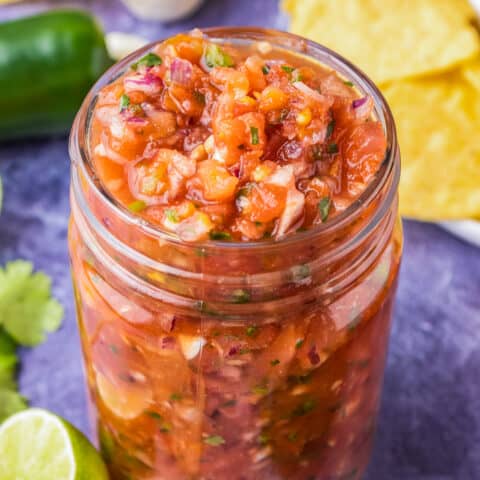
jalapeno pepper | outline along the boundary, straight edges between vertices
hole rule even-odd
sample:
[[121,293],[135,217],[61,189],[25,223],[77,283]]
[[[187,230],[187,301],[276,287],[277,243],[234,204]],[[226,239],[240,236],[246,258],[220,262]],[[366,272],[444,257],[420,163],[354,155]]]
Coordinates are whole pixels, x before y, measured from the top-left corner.
[[74,10],[56,10],[38,15],[8,22],[0,25],[0,140],[55,134],[68,131],[74,116],[88,90],[98,77],[113,63],[106,50],[103,32],[96,20],[86,12]]

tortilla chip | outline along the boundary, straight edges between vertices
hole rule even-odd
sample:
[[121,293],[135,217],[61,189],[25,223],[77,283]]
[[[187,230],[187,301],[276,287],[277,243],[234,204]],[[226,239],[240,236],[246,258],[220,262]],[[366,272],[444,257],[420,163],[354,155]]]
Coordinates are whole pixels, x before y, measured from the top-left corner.
[[340,53],[364,70],[373,80],[380,84],[397,79],[435,73],[451,69],[463,62],[476,56],[480,50],[478,34],[472,24],[475,14],[468,0],[283,0],[283,6],[291,15],[291,28],[293,32],[312,39]]
[[[480,144],[478,137],[480,130],[480,89],[466,77],[462,68],[448,74],[434,76],[422,79],[400,81],[385,87],[383,91],[393,111],[399,137],[402,161],[402,172],[400,184],[400,210],[402,215],[427,220],[437,220],[471,218],[480,218]],[[480,69],[480,61],[467,67],[468,72]]]

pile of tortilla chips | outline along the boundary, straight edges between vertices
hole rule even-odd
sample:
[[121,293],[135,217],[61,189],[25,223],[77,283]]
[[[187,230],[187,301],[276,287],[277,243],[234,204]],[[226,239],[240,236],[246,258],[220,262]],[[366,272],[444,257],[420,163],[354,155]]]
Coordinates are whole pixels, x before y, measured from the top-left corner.
[[327,46],[343,55],[364,70],[380,87],[392,108],[397,125],[402,157],[402,174],[400,186],[400,208],[403,215],[428,220],[471,218],[480,219],[480,37],[476,14],[467,0],[284,0],[283,5],[291,17],[291,30]]

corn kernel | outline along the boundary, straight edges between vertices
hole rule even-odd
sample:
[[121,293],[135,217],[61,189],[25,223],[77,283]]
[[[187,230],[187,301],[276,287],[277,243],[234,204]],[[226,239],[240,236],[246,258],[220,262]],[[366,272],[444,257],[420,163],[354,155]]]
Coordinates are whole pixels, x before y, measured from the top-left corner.
[[239,103],[246,106],[252,106],[252,107],[256,105],[256,100],[249,96],[245,96],[238,100],[238,104]]
[[252,174],[252,177],[255,182],[259,182],[263,180],[269,176],[272,172],[272,170],[269,166],[265,165],[260,165],[255,168],[255,169]]
[[296,120],[297,124],[301,126],[306,126],[311,122],[312,118],[312,113],[309,107],[305,108],[305,109],[298,113]]
[[215,148],[215,144],[214,137],[215,136],[211,135],[205,140],[204,144],[204,148],[208,155],[212,154]]
[[256,99],[259,99],[261,97],[261,93],[257,91],[254,91],[253,94]]

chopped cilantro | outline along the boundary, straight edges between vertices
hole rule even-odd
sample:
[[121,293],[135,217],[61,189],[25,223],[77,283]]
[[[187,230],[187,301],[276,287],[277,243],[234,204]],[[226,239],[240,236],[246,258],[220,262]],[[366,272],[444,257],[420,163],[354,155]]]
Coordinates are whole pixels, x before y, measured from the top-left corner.
[[270,440],[269,434],[263,433],[259,435],[258,439],[258,443],[261,445],[267,445]]
[[335,125],[335,121],[336,120],[332,119],[327,126],[326,135],[326,139],[328,139],[332,136],[334,129]]
[[228,54],[217,45],[215,44],[208,44],[205,50],[204,55],[204,59],[205,63],[209,68],[220,67],[234,67],[234,62],[230,55]]
[[178,223],[180,219],[179,218],[178,213],[174,208],[170,208],[165,210],[165,214],[168,220],[173,223]]
[[230,233],[222,231],[211,231],[210,234],[210,239],[215,240],[229,240],[232,238],[231,237]]
[[140,200],[138,200],[129,204],[128,207],[129,210],[134,213],[138,213],[142,211],[146,208],[146,203]]
[[328,218],[331,206],[331,201],[330,197],[324,197],[319,201],[318,205],[318,209],[320,213],[320,217],[322,222],[325,222]]
[[118,354],[119,352],[119,350],[117,346],[113,344],[110,344],[109,347],[110,351],[115,354]]
[[160,65],[162,64],[162,60],[159,56],[154,53],[150,52],[143,57],[139,60],[131,65],[132,70],[136,71],[137,70],[139,66],[154,67],[152,66]]
[[47,333],[55,331],[59,328],[63,314],[63,309],[57,301],[51,298],[51,280],[42,272],[33,273],[33,264],[22,260],[6,263],[5,269],[0,268],[0,423],[10,415],[26,408],[27,403],[17,390],[16,376],[18,360],[16,351],[18,346],[34,346],[44,342]]
[[204,443],[210,446],[218,446],[222,445],[226,443],[224,439],[224,438],[219,435],[211,435],[204,438]]
[[292,82],[299,82],[303,81],[303,76],[299,70],[297,69],[295,69],[292,75]]
[[309,399],[304,402],[296,407],[292,413],[293,418],[294,417],[303,416],[309,413],[315,408],[316,404],[313,400]]
[[179,393],[172,393],[170,397],[170,400],[173,401],[177,401],[182,400],[183,396]]
[[290,432],[287,436],[288,441],[293,442],[295,442],[297,440],[298,436],[297,432]]
[[300,339],[296,341],[295,348],[297,349],[301,348],[304,342],[304,339]]
[[124,111],[126,109],[130,106],[130,98],[128,95],[124,94],[123,94],[120,99],[120,111]]
[[344,84],[350,87],[354,87],[354,86],[353,82],[349,81],[344,81]]
[[247,327],[246,331],[246,335],[250,337],[251,337],[255,336],[258,332],[258,327],[253,325]]
[[197,90],[194,90],[193,95],[195,99],[199,104],[204,105],[206,104],[206,100],[205,95],[201,92]]
[[288,73],[292,73],[295,69],[296,68],[287,65],[283,65],[282,64],[281,69],[284,71]]
[[251,138],[251,144],[254,145],[258,145],[259,143],[259,135],[258,128],[252,126],[251,128],[250,126]]
[[154,411],[146,411],[145,414],[152,418],[156,419],[154,420],[162,421],[163,419],[163,417],[158,413]]
[[250,353],[250,349],[246,348],[242,348],[241,350],[240,348],[239,354],[242,355]]
[[243,289],[237,289],[232,292],[232,299],[233,303],[241,304],[248,303],[250,300],[250,296],[249,292]]
[[292,280],[295,282],[299,282],[311,276],[311,271],[309,266],[305,264],[301,264],[303,265],[298,265],[291,268]]
[[163,433],[169,433],[171,431],[172,427],[169,423],[165,422],[160,427],[160,432]]
[[269,393],[269,390],[267,386],[265,385],[257,385],[252,388],[252,393],[259,395],[265,395]]
[[265,65],[262,67],[262,71],[264,75],[267,75],[269,73],[270,69],[271,68],[267,65]]
[[271,366],[275,366],[279,364],[280,364],[280,360],[276,359],[275,359],[270,362]]
[[335,143],[331,143],[327,145],[327,153],[331,154],[335,154],[339,152],[338,145]]

